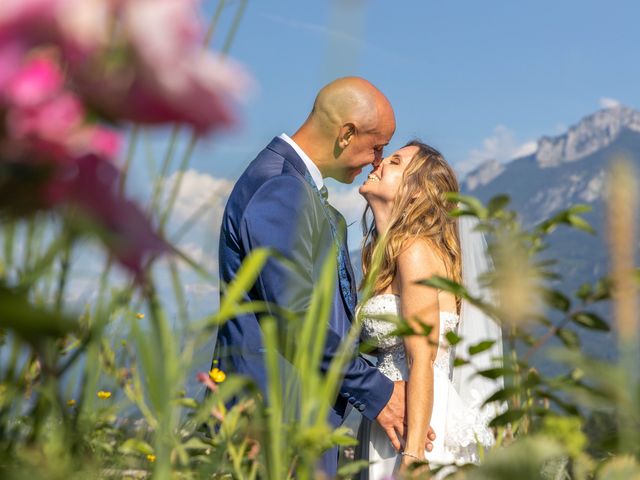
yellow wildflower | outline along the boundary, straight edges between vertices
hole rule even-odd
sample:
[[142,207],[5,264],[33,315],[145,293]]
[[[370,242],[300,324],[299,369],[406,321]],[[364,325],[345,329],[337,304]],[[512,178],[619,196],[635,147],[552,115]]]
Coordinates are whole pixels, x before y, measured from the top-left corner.
[[109,399],[111,396],[112,395],[110,391],[102,391],[102,390],[97,393],[98,398],[103,399]]
[[152,454],[147,454],[146,458],[147,458],[148,461],[152,463],[155,462],[156,458],[156,456]]
[[220,369],[216,367],[209,372],[209,377],[216,383],[220,383],[224,382],[226,378],[226,374]]
[[137,319],[143,319],[145,317],[144,313],[137,313],[136,316]]
[[76,405],[76,401],[74,399],[70,399],[67,401],[67,405],[70,407],[72,407]]

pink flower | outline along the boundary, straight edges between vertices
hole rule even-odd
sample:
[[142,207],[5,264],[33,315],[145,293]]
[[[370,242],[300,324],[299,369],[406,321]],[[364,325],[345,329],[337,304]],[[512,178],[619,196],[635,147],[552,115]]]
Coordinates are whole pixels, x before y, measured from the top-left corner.
[[54,143],[65,144],[69,138],[80,126],[84,118],[84,109],[79,100],[72,94],[65,92],[40,105],[29,108],[16,108],[9,111],[7,122],[10,134],[18,138],[36,138]]
[[58,64],[50,58],[43,56],[36,56],[25,63],[7,83],[5,94],[9,103],[21,107],[31,107],[41,103],[60,91],[64,82],[64,78]]
[[53,43],[63,47],[66,53],[75,57],[85,57],[98,48],[105,45],[108,37],[110,24],[109,20],[118,0],[2,0],[0,8],[0,43],[9,39],[18,39],[30,46]]
[[116,131],[100,126],[97,126],[88,128],[88,136],[86,148],[88,153],[90,152],[103,157],[111,159],[116,158],[121,146],[121,135]]
[[18,70],[21,66],[26,49],[25,45],[17,41],[2,41],[0,36],[0,102],[4,96],[7,86]]
[[124,34],[133,54],[133,61],[109,71],[96,72],[95,68],[78,67],[74,70],[79,79],[78,84],[84,87],[83,92],[93,105],[109,117],[116,119],[121,118],[143,123],[158,123],[175,122],[191,124],[198,132],[208,131],[233,124],[234,119],[233,104],[243,95],[248,85],[248,77],[233,62],[220,60],[202,47],[202,36],[194,0],[127,0],[122,2],[121,17]]
[[196,376],[196,377],[199,382],[203,384],[212,391],[217,391],[218,387],[214,381],[213,381],[208,373],[204,372],[199,372]]

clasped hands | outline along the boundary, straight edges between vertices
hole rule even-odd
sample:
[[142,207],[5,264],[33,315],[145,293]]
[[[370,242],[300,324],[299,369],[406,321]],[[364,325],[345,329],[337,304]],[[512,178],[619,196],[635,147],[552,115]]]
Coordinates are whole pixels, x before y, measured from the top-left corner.
[[[386,433],[395,449],[400,452],[402,448],[400,439],[406,439],[406,391],[406,381],[395,381],[393,392],[388,402],[376,418],[376,420]],[[435,441],[436,435],[430,425],[425,440],[425,450],[430,452],[433,448],[433,441]]]

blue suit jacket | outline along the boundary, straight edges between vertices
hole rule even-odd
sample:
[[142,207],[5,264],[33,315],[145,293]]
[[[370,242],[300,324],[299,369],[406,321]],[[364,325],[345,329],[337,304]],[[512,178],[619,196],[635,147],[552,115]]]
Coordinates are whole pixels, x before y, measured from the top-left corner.
[[[292,270],[276,259],[270,259],[263,269],[255,285],[245,298],[249,301],[263,301],[278,305],[303,315],[309,305],[314,285],[318,280],[327,255],[334,252],[334,235],[323,203],[302,160],[288,143],[276,137],[254,160],[239,179],[228,200],[222,222],[219,252],[221,285],[231,283],[243,260],[252,249],[259,247],[272,247],[300,267]],[[223,370],[250,376],[266,392],[266,374],[263,356],[264,349],[259,315],[247,314],[232,319],[219,328],[214,356]],[[343,381],[329,420],[336,426],[342,422],[348,402],[352,404],[368,419],[374,420],[387,402],[393,390],[393,383],[361,356],[356,356],[346,367]],[[336,282],[321,368],[325,372],[351,325],[353,313],[339,282]],[[345,244],[347,256],[342,265],[337,262],[338,270],[342,269],[343,280],[355,283]],[[340,220],[345,221],[337,211],[333,210]]]

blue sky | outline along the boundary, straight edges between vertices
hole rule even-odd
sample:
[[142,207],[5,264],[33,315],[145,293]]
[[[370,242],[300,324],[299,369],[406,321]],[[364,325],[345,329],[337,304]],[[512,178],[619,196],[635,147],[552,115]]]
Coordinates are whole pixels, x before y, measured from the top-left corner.
[[[230,54],[253,74],[258,88],[243,109],[243,126],[234,134],[205,141],[198,149],[193,167],[219,177],[234,179],[271,137],[283,131],[290,133],[304,120],[317,89],[335,77],[356,74],[373,81],[389,98],[395,107],[398,127],[390,147],[398,146],[414,135],[438,147],[455,166],[485,157],[506,155],[512,149],[545,135],[554,135],[600,107],[601,98],[612,98],[633,107],[639,107],[640,64],[638,60],[640,1],[527,1],[393,1],[336,0],[330,1],[250,0]],[[238,1],[229,1],[213,46],[219,47]],[[217,2],[204,3],[205,11],[211,12]]]
[[[318,89],[334,78],[346,75],[360,75],[370,80],[386,94],[396,110],[397,128],[388,153],[416,135],[439,149],[460,173],[487,159],[506,161],[532,149],[540,136],[558,134],[604,105],[618,102],[640,109],[640,64],[638,60],[640,4],[637,0],[596,1],[592,0],[481,1],[383,0],[249,0],[230,55],[250,72],[255,82],[255,90],[240,111],[242,122],[235,131],[203,139],[196,148],[190,174],[180,196],[185,217],[205,201],[214,188],[220,192],[207,223],[203,238],[216,237],[225,197],[237,177],[272,137],[282,132],[293,133],[305,119]],[[330,182],[331,202],[343,212],[349,224],[358,221],[364,205],[355,188],[365,179],[366,171],[349,187]],[[220,50],[240,1],[228,0],[211,46]],[[142,191],[148,190],[148,175],[144,175],[146,160],[139,158],[134,184]],[[162,131],[151,134],[157,164],[168,134]],[[202,6],[206,22],[218,4],[217,0],[205,0]],[[349,231],[351,248],[357,248],[361,236],[356,225]],[[215,248],[197,247],[215,257]]]

